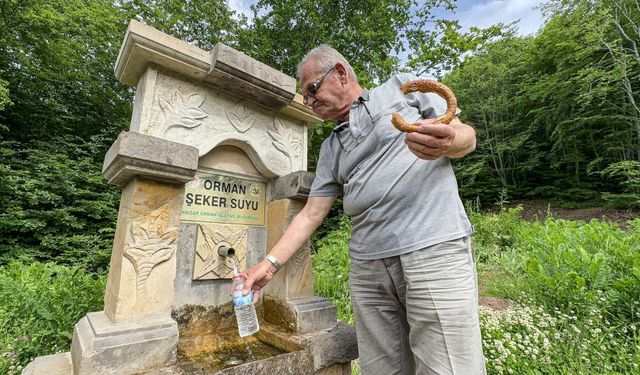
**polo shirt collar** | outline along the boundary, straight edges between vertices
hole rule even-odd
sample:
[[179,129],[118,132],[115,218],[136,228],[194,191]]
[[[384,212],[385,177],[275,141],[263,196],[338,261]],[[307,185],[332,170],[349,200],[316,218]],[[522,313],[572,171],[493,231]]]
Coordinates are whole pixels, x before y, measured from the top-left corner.
[[[366,88],[364,88],[361,94],[356,101],[353,102],[351,108],[353,108],[357,106],[362,102],[360,101],[369,101],[369,96],[370,90]],[[335,132],[339,132],[345,129],[349,125],[349,121],[345,121],[341,122],[340,121],[336,121],[333,130]]]

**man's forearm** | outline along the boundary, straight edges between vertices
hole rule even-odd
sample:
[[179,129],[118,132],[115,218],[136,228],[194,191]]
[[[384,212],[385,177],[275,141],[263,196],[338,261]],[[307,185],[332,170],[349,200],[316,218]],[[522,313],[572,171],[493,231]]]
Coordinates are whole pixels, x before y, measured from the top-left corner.
[[322,198],[310,198],[310,200],[315,200],[306,205],[301,212],[296,215],[281,237],[268,254],[276,258],[281,264],[285,264],[293,255],[299,249],[308,241],[310,237],[322,222],[328,213],[336,197],[324,197]]

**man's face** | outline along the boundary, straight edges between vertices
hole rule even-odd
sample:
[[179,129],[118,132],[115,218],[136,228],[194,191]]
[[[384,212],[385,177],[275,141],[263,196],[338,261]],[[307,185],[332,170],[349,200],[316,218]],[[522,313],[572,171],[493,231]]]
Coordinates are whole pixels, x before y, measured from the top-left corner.
[[[320,117],[325,120],[334,120],[339,119],[344,112],[346,106],[350,105],[350,103],[345,103],[346,92],[340,80],[338,72],[335,68],[327,70],[318,70],[311,59],[303,65],[300,82],[302,89],[302,94],[307,97],[307,105]],[[314,83],[316,88],[315,94],[309,93],[309,88]]]

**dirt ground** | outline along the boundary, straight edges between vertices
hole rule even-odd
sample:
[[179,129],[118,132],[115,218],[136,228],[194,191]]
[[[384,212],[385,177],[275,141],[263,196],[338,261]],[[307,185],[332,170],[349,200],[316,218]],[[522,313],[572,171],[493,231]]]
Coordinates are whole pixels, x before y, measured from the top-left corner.
[[507,310],[511,305],[511,301],[506,299],[497,297],[479,297],[479,305],[485,307],[489,308],[493,310]]
[[546,219],[549,211],[556,218],[560,219],[589,221],[593,219],[615,222],[623,226],[630,220],[640,217],[640,210],[626,209],[619,209],[603,207],[572,209],[561,208],[557,203],[549,200],[537,199],[539,200],[524,200],[511,202],[508,206],[511,207],[519,205],[523,205],[523,210],[522,217],[526,220]]

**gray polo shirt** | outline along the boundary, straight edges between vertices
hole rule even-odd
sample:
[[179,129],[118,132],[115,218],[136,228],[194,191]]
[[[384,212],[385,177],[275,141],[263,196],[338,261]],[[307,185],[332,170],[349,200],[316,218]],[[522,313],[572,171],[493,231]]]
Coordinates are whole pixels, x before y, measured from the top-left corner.
[[411,153],[404,142],[405,135],[391,125],[391,114],[397,111],[410,123],[421,118],[432,118],[445,113],[446,105],[444,99],[433,93],[414,93],[404,96],[399,88],[402,82],[418,78],[409,74],[402,74],[369,91],[365,89],[359,99],[352,104],[349,114],[349,122],[338,124],[330,136],[322,144],[315,177],[309,197],[343,196],[344,212],[352,218],[352,236],[349,248],[352,258],[365,260],[378,259],[404,254],[445,241],[456,239],[471,234],[472,229],[458,194],[458,187],[449,158],[441,157],[433,161],[421,160]]

